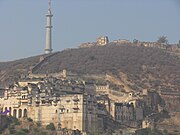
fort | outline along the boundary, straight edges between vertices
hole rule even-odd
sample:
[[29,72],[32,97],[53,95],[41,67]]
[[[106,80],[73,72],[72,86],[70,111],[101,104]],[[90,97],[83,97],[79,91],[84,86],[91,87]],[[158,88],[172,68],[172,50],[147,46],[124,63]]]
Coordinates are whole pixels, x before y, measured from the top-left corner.
[[178,44],[169,44],[165,45],[161,43],[155,42],[148,42],[135,40],[132,42],[126,39],[121,39],[110,41],[109,42],[108,36],[101,36],[103,37],[98,37],[96,41],[97,42],[92,42],[92,43],[90,42],[84,43],[78,46],[81,48],[92,47],[96,46],[100,46],[111,45],[112,43],[118,45],[128,45],[141,47],[139,46],[148,47],[163,49],[168,51],[175,52],[179,53],[180,51],[180,45]]
[[86,95],[83,82],[79,81],[67,80],[52,78],[45,78],[42,80],[38,80],[19,82],[10,87],[4,91],[4,96],[0,99],[1,107],[2,112],[9,110],[8,114],[20,119],[24,117],[28,117],[32,119],[36,122],[42,123],[42,125],[46,125],[53,122],[57,129],[65,127],[69,129],[75,130],[77,129],[81,131],[94,131],[96,123],[96,115],[95,110],[96,112],[95,104],[96,106],[95,100],[93,95]]
[[[0,99],[0,104],[1,112],[10,111],[6,114],[15,117],[19,119],[27,118],[31,118],[35,122],[41,123],[43,125],[47,125],[50,123],[54,123],[56,130],[60,129],[65,128],[72,130],[78,130],[84,133],[88,133],[103,132],[107,125],[117,127],[131,127],[136,129],[141,127],[141,125],[146,115],[150,114],[152,112],[146,112],[144,107],[149,107],[154,112],[158,112],[158,107],[160,104],[157,93],[149,92],[145,89],[140,95],[134,91],[127,91],[123,92],[114,90],[110,87],[108,83],[102,84],[90,83],[79,78],[78,80],[78,75],[73,74],[74,76],[70,73],[64,70],[58,74],[45,75],[31,74],[22,79],[5,89],[4,90],[3,95]],[[105,79],[110,78],[110,75],[108,75],[99,77]],[[88,76],[84,74],[83,78],[88,77]],[[96,76],[91,75],[90,77],[96,78]]]

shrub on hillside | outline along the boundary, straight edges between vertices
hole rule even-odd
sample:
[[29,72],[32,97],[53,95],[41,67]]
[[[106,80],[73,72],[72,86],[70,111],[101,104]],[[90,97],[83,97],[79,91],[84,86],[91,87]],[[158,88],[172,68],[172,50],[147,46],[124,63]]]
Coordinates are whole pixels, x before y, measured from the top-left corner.
[[28,118],[26,119],[30,122],[32,122],[34,121],[30,118]]
[[47,125],[46,128],[48,130],[55,130],[55,127],[53,123],[51,123]]

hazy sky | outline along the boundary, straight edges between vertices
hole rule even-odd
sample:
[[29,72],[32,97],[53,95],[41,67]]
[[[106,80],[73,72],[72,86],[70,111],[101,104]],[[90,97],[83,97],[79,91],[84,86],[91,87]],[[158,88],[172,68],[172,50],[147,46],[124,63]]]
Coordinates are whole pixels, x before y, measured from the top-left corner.
[[[158,37],[163,35],[167,36],[170,43],[177,43],[180,38],[180,0],[52,0],[53,26],[53,51],[59,51],[68,48],[73,48],[84,42],[94,42],[98,36],[108,35],[110,41],[118,39],[128,39],[132,41],[135,38],[142,41],[156,41]],[[45,43],[45,28],[46,20],[45,15],[47,12],[48,4],[48,0],[0,0],[0,61],[4,61],[17,59],[36,55],[44,53]]]

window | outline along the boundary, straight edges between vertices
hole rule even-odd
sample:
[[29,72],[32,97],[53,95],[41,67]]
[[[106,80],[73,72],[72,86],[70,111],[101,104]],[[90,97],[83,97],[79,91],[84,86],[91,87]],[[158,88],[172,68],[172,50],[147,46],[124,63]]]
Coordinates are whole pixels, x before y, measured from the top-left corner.
[[69,101],[71,100],[66,100],[67,103],[71,102]]
[[22,109],[19,109],[18,114],[18,118],[21,118],[22,116]]
[[27,117],[27,109],[24,109],[24,112],[23,117]]
[[60,113],[64,113],[64,109],[60,109]]
[[42,101],[42,105],[45,104],[45,101]]

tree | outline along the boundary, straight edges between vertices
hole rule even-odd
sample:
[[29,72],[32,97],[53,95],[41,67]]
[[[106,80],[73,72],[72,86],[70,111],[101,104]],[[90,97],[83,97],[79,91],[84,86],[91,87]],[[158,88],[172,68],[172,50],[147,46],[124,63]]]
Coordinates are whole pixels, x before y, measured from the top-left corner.
[[165,36],[160,36],[157,41],[158,43],[167,45],[168,43],[167,37]]
[[34,121],[30,118],[28,118],[26,119],[30,122],[32,122]]
[[134,39],[133,42],[135,44],[137,44],[139,41],[136,39]]
[[48,130],[55,130],[55,127],[53,123],[51,123],[47,125],[46,128]]
[[163,131],[163,135],[168,135],[168,133],[167,129],[164,129]]
[[136,135],[152,135],[152,132],[150,128],[145,128],[143,129],[137,130],[135,134]]
[[178,44],[177,45],[179,49],[180,47],[180,39]]

